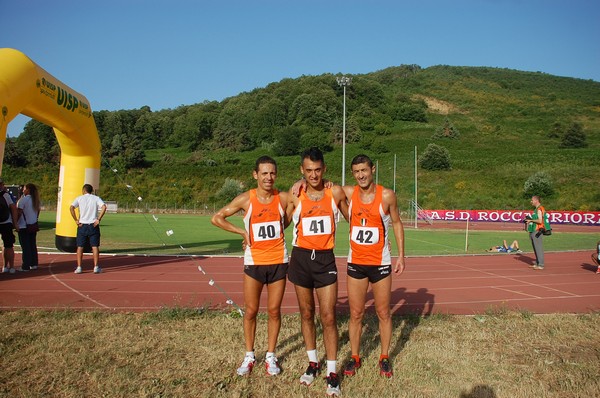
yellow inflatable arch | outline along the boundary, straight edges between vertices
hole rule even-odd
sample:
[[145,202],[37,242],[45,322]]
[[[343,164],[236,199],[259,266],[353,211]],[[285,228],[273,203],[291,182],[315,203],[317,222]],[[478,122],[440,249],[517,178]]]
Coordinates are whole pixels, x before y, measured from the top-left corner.
[[52,127],[57,138],[61,151],[58,191],[55,244],[60,251],[76,252],[76,236],[77,226],[71,217],[69,208],[75,197],[81,194],[82,186],[87,182],[97,190],[99,186],[101,145],[90,105],[86,98],[52,76],[21,52],[8,48],[0,48],[0,175],[1,175],[8,123],[21,113]]

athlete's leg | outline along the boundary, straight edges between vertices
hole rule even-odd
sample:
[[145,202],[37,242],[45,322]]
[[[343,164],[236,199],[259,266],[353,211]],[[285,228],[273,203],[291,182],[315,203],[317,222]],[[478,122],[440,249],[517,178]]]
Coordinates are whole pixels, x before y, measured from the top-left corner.
[[286,278],[274,282],[267,285],[268,299],[268,352],[275,352],[279,332],[281,325],[281,306],[286,284]]
[[360,341],[362,333],[362,324],[364,313],[365,300],[369,282],[368,278],[357,279],[347,275],[347,288],[350,312],[349,329],[349,337],[351,349],[351,355],[358,356],[360,349]]
[[392,322],[390,310],[391,288],[392,277],[390,275],[385,278],[371,285],[373,292],[376,310],[379,322],[379,329],[381,345],[381,354],[388,356],[392,333]]
[[316,289],[317,297],[319,301],[321,322],[323,327],[323,334],[326,353],[326,359],[330,361],[335,361],[337,357],[338,341],[338,333],[335,310],[337,299],[337,280],[335,283]]
[[295,285],[295,289],[298,302],[301,319],[301,331],[303,335],[306,350],[308,351],[316,349],[316,329],[314,321],[315,309],[315,303],[313,293],[313,289],[307,288],[301,286]]
[[244,335],[245,341],[246,351],[249,352],[254,350],[256,326],[256,318],[258,311],[261,292],[262,292],[263,284],[255,279],[244,273],[244,281],[243,285],[244,297],[244,306],[245,308],[243,320]]

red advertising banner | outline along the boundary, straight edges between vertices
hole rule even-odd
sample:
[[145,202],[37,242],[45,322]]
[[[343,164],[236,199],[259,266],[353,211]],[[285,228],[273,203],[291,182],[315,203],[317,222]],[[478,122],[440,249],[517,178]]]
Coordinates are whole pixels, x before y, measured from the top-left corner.
[[[491,210],[424,210],[419,212],[419,217],[424,218],[428,217],[432,220],[453,221],[461,221],[498,222],[521,222],[525,217],[531,215],[532,211]],[[548,211],[550,223],[555,224],[599,225],[600,225],[600,212],[562,211]]]

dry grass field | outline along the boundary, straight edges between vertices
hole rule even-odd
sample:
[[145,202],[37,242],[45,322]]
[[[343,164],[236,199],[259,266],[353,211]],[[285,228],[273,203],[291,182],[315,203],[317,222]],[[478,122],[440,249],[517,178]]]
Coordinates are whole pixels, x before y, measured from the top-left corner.
[[[256,352],[260,362],[249,377],[239,377],[234,373],[243,356],[242,322],[238,314],[197,310],[166,309],[155,313],[120,313],[57,311],[20,311],[0,313],[0,397],[320,397],[325,395],[325,381],[319,380],[309,388],[299,385],[298,378],[307,365],[298,315],[284,315],[277,353],[284,370],[280,376],[270,378],[264,371],[262,360],[266,346],[266,318],[260,315],[257,333]],[[342,397],[460,397],[464,398],[505,397],[600,397],[600,315],[596,313],[580,315],[558,314],[537,316],[527,312],[510,312],[496,309],[479,316],[394,317],[394,331],[391,355],[395,373],[392,379],[381,378],[376,370],[379,348],[376,317],[369,315],[366,319],[362,343],[363,366],[355,377],[342,379]],[[338,318],[340,338],[339,367],[349,357],[348,316]],[[325,355],[319,334],[319,356]]]

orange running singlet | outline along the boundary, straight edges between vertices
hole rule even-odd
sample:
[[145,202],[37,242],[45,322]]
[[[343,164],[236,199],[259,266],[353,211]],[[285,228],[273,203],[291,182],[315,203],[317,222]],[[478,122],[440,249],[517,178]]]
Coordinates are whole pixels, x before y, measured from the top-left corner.
[[348,263],[360,265],[370,265],[375,266],[391,264],[391,256],[388,236],[391,217],[383,211],[382,200],[383,187],[380,185],[376,185],[376,191],[374,199],[372,203],[366,204],[362,203],[360,199],[359,186],[355,187],[349,206],[350,228],[349,234],[350,240],[350,248],[348,256]]
[[287,263],[289,260],[284,238],[284,212],[280,202],[279,194],[277,190],[274,191],[273,200],[268,204],[261,204],[257,197],[256,189],[249,190],[250,200],[250,204],[244,219],[245,228],[248,234],[250,241],[250,246],[246,248],[244,258],[244,265],[271,265]]
[[293,246],[311,250],[330,250],[334,248],[335,240],[335,229],[337,221],[339,218],[339,210],[336,205],[331,189],[324,189],[323,197],[317,201],[313,201],[307,195],[305,190],[301,192],[299,198],[299,204],[295,210],[293,216],[294,227]]

